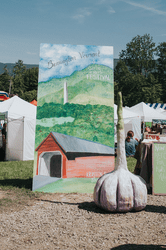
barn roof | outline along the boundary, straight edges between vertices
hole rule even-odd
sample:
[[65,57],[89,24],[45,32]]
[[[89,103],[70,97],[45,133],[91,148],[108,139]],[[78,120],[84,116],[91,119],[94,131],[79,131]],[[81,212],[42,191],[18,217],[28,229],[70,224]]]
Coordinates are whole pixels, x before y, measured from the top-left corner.
[[93,153],[106,154],[110,154],[114,155],[114,149],[111,147],[101,144],[87,140],[63,134],[55,132],[51,132],[53,136],[58,143],[64,150],[67,153],[71,152],[76,153]]

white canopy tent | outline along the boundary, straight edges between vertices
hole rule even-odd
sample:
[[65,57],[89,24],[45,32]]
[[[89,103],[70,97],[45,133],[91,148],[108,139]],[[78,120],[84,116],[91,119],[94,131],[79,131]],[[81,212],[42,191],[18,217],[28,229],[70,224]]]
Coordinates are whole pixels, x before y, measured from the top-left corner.
[[147,122],[152,122],[153,119],[164,120],[165,120],[165,115],[164,115],[156,110],[150,107],[143,102],[140,103],[136,105],[135,105],[129,109],[127,110],[129,110],[136,113],[140,116],[142,121]]
[[[127,133],[130,129],[131,130],[134,132],[134,138],[136,138],[140,140],[141,138],[141,120],[138,114],[129,110],[125,108],[123,108],[123,118],[124,122],[125,136],[127,136]],[[114,104],[114,122],[116,126],[118,120],[117,113],[117,106],[118,105]],[[115,132],[115,143],[116,141],[116,130]]]
[[36,115],[36,106],[27,102],[16,96],[15,96],[1,103],[0,104],[0,114],[6,113],[7,123],[7,128],[6,149],[6,160],[12,161],[13,160],[33,160],[34,158],[34,149],[35,137]]

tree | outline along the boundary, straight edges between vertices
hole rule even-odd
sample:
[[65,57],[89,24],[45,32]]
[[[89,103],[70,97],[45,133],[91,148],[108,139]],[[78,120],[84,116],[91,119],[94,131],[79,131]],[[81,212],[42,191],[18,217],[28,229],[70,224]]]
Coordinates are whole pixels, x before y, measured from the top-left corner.
[[7,65],[3,68],[4,71],[5,72],[0,75],[0,89],[1,91],[5,91],[5,92],[9,93],[9,89],[10,83],[11,78],[8,72]]
[[37,90],[38,84],[38,68],[36,67],[32,67],[34,68],[30,68],[25,71],[24,76],[24,86],[26,91],[31,91],[35,89],[36,90]]
[[166,42],[162,42],[164,43],[160,43],[158,47],[157,45],[156,55],[158,56],[157,63],[157,76],[158,80],[162,85],[163,92],[162,95],[162,100],[165,104],[166,100]]
[[127,43],[126,48],[126,50],[122,50],[122,52],[120,54],[120,58],[122,61],[123,59],[125,63],[129,68],[130,72],[132,72],[134,74],[141,74],[147,77],[148,73],[153,71],[154,67],[155,67],[154,54],[156,49],[155,48],[155,43],[151,41],[153,40],[151,36],[148,34],[146,34],[142,36],[138,35],[131,40],[131,42]]
[[117,103],[117,94],[120,90],[121,91],[123,95],[123,105],[126,106],[132,106],[140,102],[160,102],[160,98],[162,90],[161,84],[158,83],[157,79],[155,79],[154,75],[150,73],[147,78],[141,74],[140,73],[136,74],[131,73],[125,64],[125,62],[120,60],[117,65],[115,71],[115,103]]
[[37,100],[37,96],[38,80],[38,68],[36,67],[32,67],[34,68],[27,69],[24,75],[24,85],[25,91],[23,95],[22,96],[23,99],[29,102],[30,102],[35,99],[36,100]]
[[14,90],[14,94],[16,94],[21,98],[29,102],[30,102],[34,99],[38,100],[37,99],[37,95],[38,79],[38,68],[34,67],[35,68],[26,69],[26,67],[24,65],[22,60],[18,60],[18,61],[13,68],[13,80]]
[[26,67],[23,65],[23,61],[22,60],[18,60],[13,68],[13,80],[14,90],[14,94],[16,94],[21,97],[23,94],[25,90],[24,81],[24,75],[26,71]]
[[126,66],[124,61],[120,60],[119,60],[116,67],[114,71],[114,81],[115,79],[114,86],[114,100],[116,104],[117,102],[117,96],[119,91],[121,91],[123,95],[123,104],[125,105],[129,105],[128,102],[128,100],[126,99],[128,95],[130,86],[129,87],[131,76],[132,78],[132,73],[130,73],[128,67]]

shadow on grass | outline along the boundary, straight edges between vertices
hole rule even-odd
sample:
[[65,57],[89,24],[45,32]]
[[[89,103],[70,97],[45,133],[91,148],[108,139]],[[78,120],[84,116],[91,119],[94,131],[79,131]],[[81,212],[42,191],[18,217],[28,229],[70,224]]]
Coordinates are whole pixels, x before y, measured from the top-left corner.
[[[111,213],[114,214],[118,212],[110,212],[98,207],[94,202],[87,202],[77,203],[63,202],[65,201],[60,202],[52,201],[41,199],[43,201],[53,203],[60,204],[64,203],[62,204],[73,205],[77,205],[79,209],[82,209],[87,211],[90,212],[98,213],[103,214],[109,214]],[[160,213],[166,214],[166,208],[165,206],[161,206],[147,205],[145,209],[143,210],[147,212]],[[137,213],[142,211],[135,212],[137,211],[130,211],[130,213]],[[122,214],[124,213],[119,213]]]
[[13,187],[24,188],[32,190],[32,180],[34,179],[30,178],[28,179],[8,179],[0,180],[0,187],[9,187],[7,186],[11,187],[11,186]]
[[123,245],[111,248],[110,250],[149,250],[149,249],[151,250],[155,250],[166,249],[166,245],[148,245],[138,244],[140,245],[134,244],[127,244]]

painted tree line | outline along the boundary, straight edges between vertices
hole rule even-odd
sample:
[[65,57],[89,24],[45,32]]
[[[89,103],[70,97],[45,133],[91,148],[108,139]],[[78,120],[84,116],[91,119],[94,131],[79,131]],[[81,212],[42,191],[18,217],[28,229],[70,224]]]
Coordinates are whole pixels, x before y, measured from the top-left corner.
[[[156,102],[166,103],[166,42],[163,42],[156,46],[152,38],[148,33],[142,36],[138,35],[132,39],[129,43],[126,44],[126,49],[121,51],[119,56],[119,60],[114,71],[114,81],[115,99],[115,103],[117,103],[117,94],[120,90],[123,95],[123,104],[126,106],[131,106],[136,104],[142,101],[145,102],[155,103]],[[16,94],[23,99],[27,101],[31,101],[37,98],[38,74],[38,68],[34,68],[26,69],[26,65],[25,67],[22,60],[18,60],[13,68],[12,75],[9,75],[7,67],[4,68],[4,73],[0,75],[0,89],[7,92],[11,94]]]
[[51,118],[58,118],[71,117],[75,119],[71,122],[65,120],[62,124],[58,124],[58,122],[54,121],[54,126],[46,127],[43,125],[37,125],[36,130],[36,142],[35,140],[36,148],[44,139],[48,134],[52,131],[73,136],[85,139],[103,144],[109,146],[114,147],[113,139],[114,137],[114,111],[112,107],[103,105],[89,105],[91,104],[83,105],[71,103],[62,104],[56,103],[46,103],[42,106],[38,106],[37,119],[43,121],[43,123],[49,120]]

